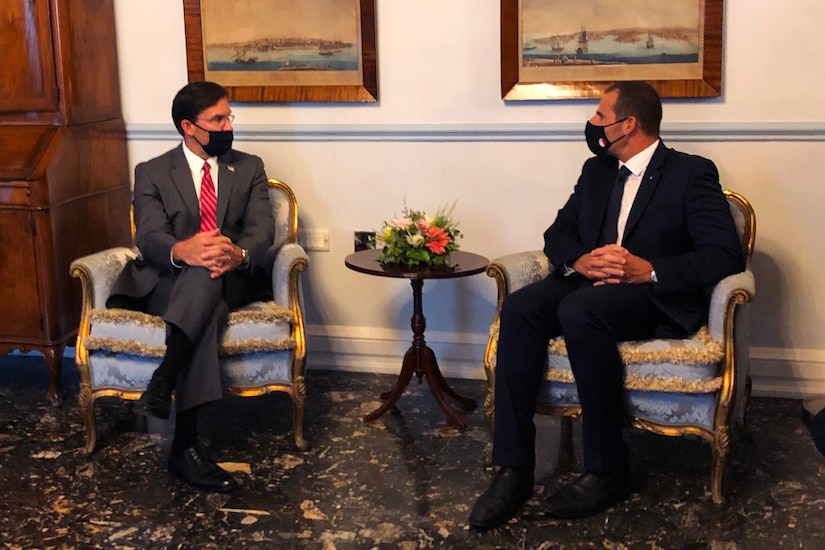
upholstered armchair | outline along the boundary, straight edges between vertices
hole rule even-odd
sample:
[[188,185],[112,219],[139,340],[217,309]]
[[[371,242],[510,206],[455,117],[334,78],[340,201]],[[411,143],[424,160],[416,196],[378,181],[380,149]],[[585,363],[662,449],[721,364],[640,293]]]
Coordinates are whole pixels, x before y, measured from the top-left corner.
[[[253,303],[230,313],[220,344],[222,382],[226,395],[256,396],[275,391],[287,392],[293,401],[293,426],[296,445],[301,449],[308,448],[303,433],[303,419],[306,399],[305,376],[305,341],[300,273],[308,267],[308,255],[297,242],[297,201],[291,189],[281,181],[269,179],[269,195],[276,227],[273,248],[276,252],[272,278],[273,301]],[[77,259],[70,265],[71,274],[81,280],[83,300],[76,350],[76,361],[81,376],[79,402],[83,411],[87,440],[85,451],[91,454],[96,444],[94,401],[99,397],[114,396],[128,400],[138,399],[165,353],[165,324],[160,317],[122,309],[106,309],[105,304],[114,282],[128,260],[136,256],[137,248],[113,248]]]
[[[695,335],[684,339],[658,339],[620,343],[619,348],[626,368],[625,379],[626,414],[632,426],[664,435],[698,435],[710,443],[712,450],[711,493],[714,503],[723,503],[721,485],[732,427],[735,423],[745,430],[745,409],[750,391],[748,344],[748,302],[755,292],[755,281],[750,265],[755,239],[755,213],[744,196],[725,190],[747,260],[746,270],[721,280],[713,290],[708,321]],[[495,409],[495,373],[500,311],[504,299],[509,293],[547,276],[553,269],[542,250],[508,255],[491,261],[486,273],[497,281],[498,299],[484,360],[487,385],[485,412],[491,434]],[[539,394],[538,413],[563,416],[563,434],[573,434],[568,424],[571,417],[580,417],[581,413],[577,390],[562,337],[549,340],[547,369]]]

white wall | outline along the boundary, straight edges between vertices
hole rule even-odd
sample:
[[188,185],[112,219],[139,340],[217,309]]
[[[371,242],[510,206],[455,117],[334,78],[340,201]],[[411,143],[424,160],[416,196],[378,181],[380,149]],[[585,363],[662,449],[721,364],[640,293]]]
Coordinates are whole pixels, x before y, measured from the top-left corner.
[[[331,252],[313,252],[304,287],[307,294],[310,367],[344,368],[397,373],[401,355],[409,344],[410,288],[402,281],[373,278],[346,270],[342,259],[352,251],[352,231],[376,228],[406,203],[428,211],[457,199],[456,215],[466,236],[461,247],[492,258],[512,251],[542,247],[541,235],[567,197],[588,154],[581,132],[597,101],[503,103],[499,94],[499,2],[495,0],[377,0],[379,104],[235,104],[237,147],[263,157],[269,174],[290,183],[299,198],[302,227],[330,230]],[[819,37],[825,6],[820,0],[797,0],[787,3],[764,0],[726,0],[723,88],[722,98],[664,100],[663,138],[673,147],[712,158],[719,167],[724,186],[739,191],[751,200],[758,214],[757,247],[754,263],[759,293],[752,305],[752,359],[757,393],[793,396],[825,392],[825,347],[821,332],[825,298],[819,275],[825,271],[820,234],[825,227],[819,211],[825,197],[825,116],[822,109],[825,44]],[[169,118],[170,99],[187,81],[182,3],[165,0],[115,0],[123,110],[130,136],[129,149],[132,165],[161,153],[178,142]],[[447,375],[482,377],[481,359],[495,299],[493,281],[480,274],[464,280],[426,282],[424,300],[428,339]]]

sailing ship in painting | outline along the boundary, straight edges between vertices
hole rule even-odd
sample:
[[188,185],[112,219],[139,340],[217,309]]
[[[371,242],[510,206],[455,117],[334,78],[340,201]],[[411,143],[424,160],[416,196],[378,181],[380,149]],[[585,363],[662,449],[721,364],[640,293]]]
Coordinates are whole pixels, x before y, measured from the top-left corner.
[[235,53],[232,58],[232,62],[246,65],[257,62],[258,57],[249,55],[250,48],[251,47],[247,46],[236,49]]
[[578,42],[578,46],[576,50],[576,54],[580,55],[584,53],[588,53],[588,44],[587,31],[583,26],[579,36]]

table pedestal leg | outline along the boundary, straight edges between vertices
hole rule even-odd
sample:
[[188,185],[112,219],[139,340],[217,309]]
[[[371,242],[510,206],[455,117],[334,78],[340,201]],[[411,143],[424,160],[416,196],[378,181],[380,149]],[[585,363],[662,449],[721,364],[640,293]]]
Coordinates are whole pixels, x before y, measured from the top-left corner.
[[371,421],[377,419],[395,405],[414,374],[418,377],[419,384],[425,376],[432,393],[439,406],[448,418],[449,423],[461,429],[466,428],[466,423],[446,401],[443,394],[445,394],[461,404],[464,410],[470,410],[476,407],[477,403],[474,399],[462,396],[450,388],[439,369],[434,352],[426,344],[424,337],[426,325],[426,320],[423,314],[422,299],[423,280],[412,279],[411,284],[413,289],[414,307],[413,315],[411,319],[411,327],[413,331],[413,340],[412,345],[405,354],[400,375],[393,388],[388,392],[381,394],[381,398],[385,400],[381,407],[364,417],[364,421]]

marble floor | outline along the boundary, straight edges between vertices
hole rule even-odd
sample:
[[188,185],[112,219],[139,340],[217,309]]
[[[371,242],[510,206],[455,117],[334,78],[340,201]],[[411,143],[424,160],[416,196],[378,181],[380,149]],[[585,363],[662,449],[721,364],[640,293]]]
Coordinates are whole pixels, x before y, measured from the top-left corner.
[[[802,417],[801,403],[797,400],[754,398],[747,414],[754,438],[749,442],[734,439],[725,478],[726,505],[713,505],[709,495],[710,448],[704,441],[665,437],[629,429],[626,435],[632,449],[633,498],[597,517],[572,522],[543,518],[538,504],[545,494],[576,475],[580,467],[578,430],[574,423],[574,460],[559,460],[559,420],[539,417],[539,464],[534,498],[511,523],[483,535],[469,530],[465,522],[474,499],[486,488],[492,472],[484,463],[490,447],[481,409],[469,413],[466,432],[449,428],[425,385],[412,384],[394,411],[367,425],[360,418],[378,406],[378,394],[392,386],[394,376],[315,371],[307,375],[308,397],[305,433],[312,446],[307,452],[296,451],[291,431],[291,404],[285,393],[251,398],[226,398],[204,412],[202,426],[204,449],[219,462],[231,464],[240,489],[231,495],[203,494],[169,479],[164,466],[170,438],[168,422],[149,422],[147,430],[138,430],[130,404],[110,397],[97,401],[98,449],[89,457],[83,451],[85,434],[77,404],[78,374],[70,359],[64,363],[65,406],[54,410],[45,398],[46,374],[40,357],[0,356],[0,548],[9,548],[388,549],[448,548],[453,549],[733,549],[825,548],[825,459],[816,451]],[[452,380],[458,392],[483,400],[484,383],[477,380]]]

